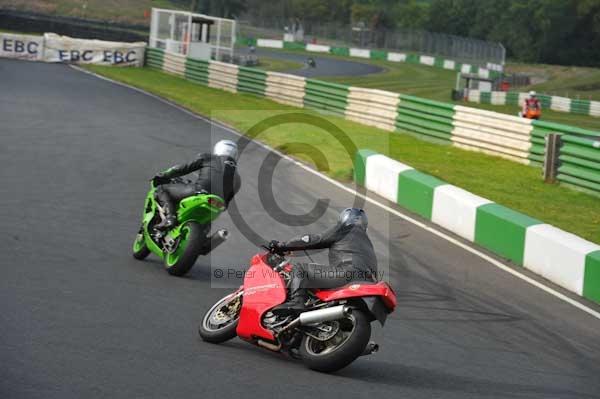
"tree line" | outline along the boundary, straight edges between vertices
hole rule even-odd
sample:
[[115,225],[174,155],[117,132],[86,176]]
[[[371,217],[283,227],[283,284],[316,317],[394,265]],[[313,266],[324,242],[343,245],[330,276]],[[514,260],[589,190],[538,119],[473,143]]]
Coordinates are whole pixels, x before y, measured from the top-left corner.
[[197,11],[219,16],[268,20],[297,19],[313,23],[334,23],[349,27],[360,24],[370,29],[391,30],[401,28],[406,28],[457,35],[485,40],[500,42],[507,48],[507,56],[517,61],[572,65],[600,66],[600,0],[267,0],[191,0],[172,0],[178,3],[190,3],[190,7]]

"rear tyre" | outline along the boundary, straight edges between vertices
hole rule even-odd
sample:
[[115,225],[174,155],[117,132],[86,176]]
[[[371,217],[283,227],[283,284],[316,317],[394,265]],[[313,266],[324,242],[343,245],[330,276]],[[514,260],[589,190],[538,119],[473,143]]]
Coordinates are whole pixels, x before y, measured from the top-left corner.
[[371,333],[371,326],[365,314],[359,310],[354,309],[352,313],[345,318],[338,321],[339,325],[339,330],[332,338],[327,341],[320,341],[307,335],[303,337],[299,350],[299,352],[304,364],[309,368],[317,371],[326,372],[333,372],[342,369],[351,363],[363,353],[370,339]]
[[239,316],[242,304],[242,295],[240,291],[229,295],[219,301],[208,310],[204,316],[199,328],[199,335],[204,341],[212,343],[221,343],[231,339],[237,336],[236,331],[239,319]]
[[151,252],[146,245],[144,237],[142,232],[140,231],[136,237],[136,238],[133,245],[133,250],[132,254],[134,258],[138,260],[142,260],[149,256],[150,252]]
[[174,252],[170,253],[165,253],[164,260],[165,267],[168,273],[175,276],[184,276],[193,266],[202,249],[202,244],[206,238],[204,233],[204,229],[199,224],[192,222],[188,222],[181,227],[181,231],[180,240],[178,245]]

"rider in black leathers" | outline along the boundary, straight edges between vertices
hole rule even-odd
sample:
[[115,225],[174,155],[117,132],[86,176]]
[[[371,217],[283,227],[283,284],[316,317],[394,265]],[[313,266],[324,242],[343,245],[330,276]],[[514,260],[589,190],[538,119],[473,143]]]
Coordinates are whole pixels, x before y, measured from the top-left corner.
[[338,222],[335,226],[320,235],[308,234],[298,237],[284,243],[273,240],[269,245],[272,252],[283,253],[291,251],[323,249],[329,248],[329,266],[312,264],[294,264],[290,286],[290,300],[274,309],[281,310],[300,311],[304,310],[307,299],[307,288],[334,288],[342,286],[352,281],[377,281],[377,261],[373,246],[367,234],[368,219],[363,209],[347,208],[341,212]]
[[[169,169],[154,176],[152,180],[157,187],[156,196],[159,203],[164,207],[165,219],[154,228],[158,230],[167,230],[176,225],[176,206],[178,202],[185,198],[204,192],[216,195],[224,199],[226,208],[240,188],[241,180],[237,171],[237,145],[231,140],[222,140],[215,145],[212,154],[207,153],[199,154],[196,160],[187,164],[173,166]],[[172,178],[183,176],[198,170],[198,176],[195,182],[187,183],[169,183]]]

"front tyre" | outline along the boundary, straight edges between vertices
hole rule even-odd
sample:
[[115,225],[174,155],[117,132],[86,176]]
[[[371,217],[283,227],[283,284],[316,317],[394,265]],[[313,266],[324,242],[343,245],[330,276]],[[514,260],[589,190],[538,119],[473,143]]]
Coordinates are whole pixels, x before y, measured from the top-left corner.
[[371,333],[371,326],[365,314],[359,310],[354,309],[352,313],[345,318],[336,322],[337,333],[332,337],[326,341],[318,340],[308,335],[303,337],[299,350],[303,363],[309,368],[317,371],[326,372],[333,372],[342,369],[351,363],[362,354],[370,339]]
[[181,233],[177,247],[173,252],[165,253],[164,260],[164,265],[168,273],[175,276],[184,276],[193,266],[202,249],[202,244],[206,238],[204,233],[204,229],[198,224],[193,222],[188,222],[181,227]]
[[140,231],[136,237],[135,241],[134,241],[132,254],[134,258],[138,260],[142,260],[146,258],[151,252],[147,246],[141,228]]
[[238,324],[240,312],[242,304],[242,292],[240,291],[235,293],[231,294],[220,300],[207,311],[199,327],[199,335],[204,341],[212,343],[221,343],[236,337],[236,329]]

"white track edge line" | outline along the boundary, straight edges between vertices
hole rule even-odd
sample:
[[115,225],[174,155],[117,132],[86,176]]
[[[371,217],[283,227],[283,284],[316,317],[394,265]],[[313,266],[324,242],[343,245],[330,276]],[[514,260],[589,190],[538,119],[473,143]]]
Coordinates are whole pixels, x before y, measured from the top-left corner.
[[[295,164],[301,168],[356,196],[360,197],[373,204],[445,240],[475,255],[497,267],[550,294],[589,314],[595,318],[600,319],[600,313],[589,307],[534,279],[523,274],[482,252],[450,236],[445,233],[425,224],[378,201],[360,193],[353,189],[317,171],[281,152],[261,142],[253,140],[254,143],[270,151]],[[131,89],[156,99],[177,109],[195,118],[217,126],[238,136],[245,136],[233,128],[221,122],[202,116],[159,96],[144,90],[97,74],[74,65],[70,65],[71,68],[117,85]]]

